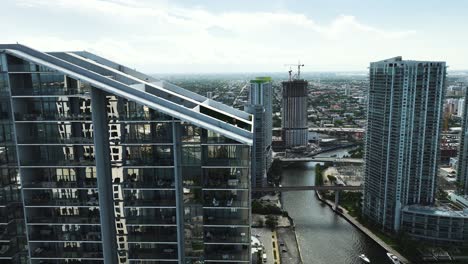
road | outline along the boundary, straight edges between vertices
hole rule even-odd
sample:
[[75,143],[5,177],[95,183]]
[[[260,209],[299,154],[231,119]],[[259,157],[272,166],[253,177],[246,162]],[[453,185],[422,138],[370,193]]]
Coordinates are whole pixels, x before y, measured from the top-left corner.
[[264,246],[265,248],[265,254],[267,254],[267,264],[273,264],[275,263],[273,255],[272,235],[272,231],[268,228],[252,228],[251,231],[253,236],[256,236]]

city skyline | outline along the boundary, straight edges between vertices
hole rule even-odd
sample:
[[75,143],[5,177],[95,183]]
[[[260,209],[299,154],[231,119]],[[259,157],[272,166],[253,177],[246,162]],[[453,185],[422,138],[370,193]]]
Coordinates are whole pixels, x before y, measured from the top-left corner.
[[463,31],[465,4],[450,5],[433,1],[417,1],[406,3],[403,10],[400,3],[363,1],[357,2],[335,1],[329,5],[318,1],[289,1],[259,2],[237,1],[233,3],[217,3],[213,1],[115,1],[87,0],[77,3],[72,1],[30,0],[8,0],[3,3],[4,19],[16,21],[15,27],[7,27],[0,38],[1,43],[20,43],[36,47],[41,50],[85,50],[115,59],[147,73],[266,72],[282,72],[288,69],[284,64],[296,62],[300,60],[306,64],[305,71],[365,71],[369,61],[375,61],[382,57],[404,56],[420,60],[434,60],[447,61],[451,70],[468,70],[468,63],[462,59],[468,55],[461,45],[468,40]]
[[[398,57],[370,63],[369,78],[331,78],[311,84],[297,76],[280,83],[267,77],[245,80],[189,80],[183,85],[162,81],[121,64],[88,52],[42,52],[19,44],[2,44],[0,48],[0,77],[1,99],[0,156],[3,190],[1,226],[5,240],[0,240],[0,258],[11,263],[40,263],[44,260],[60,263],[62,258],[80,262],[135,263],[142,261],[193,261],[247,263],[252,260],[278,259],[264,254],[281,250],[280,259],[303,258],[297,252],[289,255],[284,242],[274,233],[283,227],[299,245],[288,211],[274,200],[289,198],[263,193],[264,175],[270,161],[270,150],[276,146],[275,165],[268,175],[267,185],[280,193],[287,188],[310,188],[311,180],[323,190],[335,190],[333,210],[361,211],[364,217],[381,226],[387,235],[398,238],[401,230],[413,239],[439,242],[448,241],[461,245],[468,239],[468,215],[466,199],[443,187],[445,195],[455,198],[446,204],[438,188],[437,171],[442,168],[453,176],[448,167],[439,168],[442,145],[440,141],[442,117],[445,116],[445,138],[455,136],[450,130],[460,123],[458,106],[460,101],[444,100],[446,84],[446,62],[406,60]],[[288,165],[329,152],[324,165],[328,175],[318,166],[311,178],[300,176],[304,183],[298,185],[293,175],[278,177]],[[466,90],[454,79],[448,89],[450,96],[459,98]],[[283,133],[273,141],[273,127],[279,128],[279,121],[283,121],[281,127],[301,130],[296,134]],[[385,257],[385,251],[365,249],[365,253],[373,260]],[[308,130],[318,127],[325,131],[329,128],[330,135],[308,134]],[[297,171],[312,172],[315,166],[288,166]],[[407,262],[398,252],[384,246],[388,257],[394,256]],[[362,110],[368,104],[367,131],[364,142],[362,136],[366,120]],[[330,201],[329,193],[318,192],[317,199]],[[347,162],[366,163],[363,171],[352,166]],[[349,258],[367,259],[366,254],[354,255],[343,252]],[[282,94],[272,93],[273,85],[283,86]],[[263,245],[279,245],[274,249],[261,249]],[[364,202],[359,193],[350,191],[364,189]],[[352,215],[341,211],[344,218],[351,219]],[[341,199],[337,187],[345,191]],[[280,119],[272,112],[281,110]],[[354,129],[342,130],[350,123]],[[234,107],[244,105],[246,112]],[[289,144],[291,137],[299,142]],[[427,224],[436,219],[437,225]],[[322,251],[313,246],[314,253]],[[366,227],[357,227],[367,233]]]
[[3,0],[1,6],[4,25],[0,39],[0,264],[88,264],[225,263],[240,264],[367,263],[392,264],[462,262],[468,259],[468,67],[467,2],[431,0],[328,0],[237,0]]

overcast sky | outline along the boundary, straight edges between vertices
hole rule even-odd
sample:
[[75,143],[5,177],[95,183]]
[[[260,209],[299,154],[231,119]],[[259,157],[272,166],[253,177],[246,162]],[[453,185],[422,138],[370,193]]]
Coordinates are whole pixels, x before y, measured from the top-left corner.
[[0,6],[2,30],[0,43],[19,42],[43,51],[86,50],[148,73],[246,72],[279,72],[289,70],[284,64],[295,63],[299,60],[306,65],[304,71],[366,71],[370,62],[400,55],[407,59],[434,60],[446,60],[451,70],[468,69],[468,2],[463,1],[407,0],[318,0],[257,1],[253,0],[170,0],[166,1],[144,0],[135,1],[127,0],[2,0]]

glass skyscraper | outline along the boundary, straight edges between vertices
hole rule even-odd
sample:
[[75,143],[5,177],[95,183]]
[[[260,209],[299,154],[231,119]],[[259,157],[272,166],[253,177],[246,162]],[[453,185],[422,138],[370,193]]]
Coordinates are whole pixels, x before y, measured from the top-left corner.
[[43,53],[21,45],[0,45],[0,185],[0,263],[89,263],[132,263],[136,264],[179,263],[250,263],[250,151],[253,135],[253,120],[250,114],[231,108],[171,84],[160,81],[124,66],[87,52],[63,52]]
[[468,195],[468,86],[465,89],[465,97],[463,101],[463,105],[460,107],[464,109],[459,109],[459,112],[463,112],[462,119],[462,130],[460,136],[460,143],[458,151],[458,156],[457,175],[459,186],[459,190],[463,195]]
[[437,173],[440,156],[439,145],[446,72],[445,62],[417,61],[403,60],[399,56],[391,59],[370,63],[370,82],[368,98],[368,115],[365,154],[365,171],[363,215],[387,231],[399,231],[401,220],[401,210],[403,206],[415,204],[424,205],[432,205],[435,199]]
[[273,91],[271,77],[258,77],[255,79],[250,81],[249,98],[249,102],[245,105],[244,110],[254,116],[254,139],[253,139],[251,171],[252,187],[266,187],[267,183],[267,173],[272,163],[272,107]]

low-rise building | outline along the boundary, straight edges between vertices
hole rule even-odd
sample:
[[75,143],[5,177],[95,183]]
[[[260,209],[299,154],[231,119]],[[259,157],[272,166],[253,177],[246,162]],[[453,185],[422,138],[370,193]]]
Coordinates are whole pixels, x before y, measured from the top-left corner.
[[461,195],[457,194],[454,192],[450,192],[448,195],[451,201],[455,203],[465,209],[468,209],[468,195]]
[[420,240],[427,240],[439,244],[449,244],[464,245],[468,244],[468,210],[456,211],[448,207],[432,206],[411,205],[403,207],[401,221],[401,229],[413,238]]

